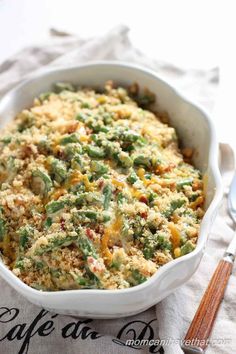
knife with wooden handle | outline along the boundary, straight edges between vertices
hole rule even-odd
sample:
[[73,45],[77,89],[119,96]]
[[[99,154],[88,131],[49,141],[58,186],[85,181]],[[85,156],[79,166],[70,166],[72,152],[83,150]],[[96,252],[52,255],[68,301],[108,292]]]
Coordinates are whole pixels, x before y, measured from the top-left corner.
[[[219,263],[205,292],[197,311],[189,328],[181,346],[185,354],[197,354],[204,353],[209,343],[209,339],[220,304],[224,296],[225,291],[230,275],[231,274],[236,253],[236,232],[227,249],[223,258]],[[228,198],[228,208],[230,215],[236,225],[236,175],[235,175],[232,182]]]
[[214,323],[220,304],[224,296],[225,289],[227,285],[232,269],[233,265],[233,261],[229,261],[230,257],[226,255],[219,263],[212,277],[208,287],[204,295],[196,313],[192,322],[184,339],[182,346],[183,351],[187,354],[198,353],[203,353],[207,346],[209,341],[209,339]]

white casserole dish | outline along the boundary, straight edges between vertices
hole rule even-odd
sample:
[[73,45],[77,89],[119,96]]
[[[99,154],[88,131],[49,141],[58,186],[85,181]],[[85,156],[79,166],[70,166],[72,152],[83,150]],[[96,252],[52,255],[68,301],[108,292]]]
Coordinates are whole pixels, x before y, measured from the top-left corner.
[[218,168],[218,147],[214,129],[210,119],[204,111],[183,97],[153,72],[149,70],[125,63],[111,62],[98,62],[92,64],[60,69],[45,71],[24,82],[13,90],[6,94],[0,103],[0,127],[4,126],[8,122],[21,110],[31,105],[34,98],[43,92],[50,91],[52,84],[59,81],[65,81],[87,86],[103,86],[105,82],[110,79],[124,86],[137,82],[141,88],[146,87],[156,94],[159,108],[167,111],[171,119],[171,123],[177,130],[178,135],[182,140],[185,146],[189,146],[195,148],[194,159],[195,165],[202,171],[205,176],[206,201],[205,206],[206,212],[201,224],[200,233],[196,249],[192,252],[180,258],[176,259],[161,267],[152,278],[140,285],[131,288],[119,290],[74,290],[51,292],[43,292],[29,287],[18,278],[0,261],[0,275],[13,287],[30,301],[51,311],[64,314],[69,314],[97,318],[114,318],[136,314],[146,309],[160,301],[189,279],[196,270],[200,262],[211,226],[215,218],[222,195],[221,179]]

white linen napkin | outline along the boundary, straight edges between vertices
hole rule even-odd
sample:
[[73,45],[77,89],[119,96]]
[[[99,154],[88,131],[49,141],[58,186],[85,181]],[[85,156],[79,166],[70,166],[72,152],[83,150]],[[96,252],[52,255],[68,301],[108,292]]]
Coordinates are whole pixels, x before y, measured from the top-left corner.
[[[175,354],[182,353],[178,340],[184,336],[198,306],[205,289],[217,264],[233,234],[232,230],[226,223],[230,223],[224,203],[211,232],[204,257],[198,270],[190,280],[173,294],[154,307],[141,314],[123,319],[109,320],[84,320],[69,316],[63,316],[47,312],[29,303],[0,278],[0,352],[10,354],[47,354],[53,352],[60,354],[91,353],[135,353],[135,349],[142,353],[163,353],[163,348],[157,342],[151,345],[127,347],[124,342],[128,339],[144,339],[155,340],[159,338],[169,340],[168,345],[164,345],[164,351],[168,354]],[[45,67],[68,66],[103,59],[121,60],[138,63],[155,70],[163,77],[191,98],[205,106],[208,110],[212,110],[219,77],[217,67],[209,71],[193,70],[186,71],[169,63],[159,62],[149,58],[133,46],[128,37],[128,28],[120,25],[104,36],[97,38],[83,39],[54,30],[51,31],[51,37],[48,42],[25,49],[0,65],[0,96],[32,73]],[[235,274],[230,280],[212,335],[212,341],[208,349],[208,354],[227,353],[236,353],[235,325],[236,307],[233,298],[235,291]],[[233,154],[228,145],[222,145],[221,150],[223,157],[225,176],[228,185],[234,166],[232,162]]]

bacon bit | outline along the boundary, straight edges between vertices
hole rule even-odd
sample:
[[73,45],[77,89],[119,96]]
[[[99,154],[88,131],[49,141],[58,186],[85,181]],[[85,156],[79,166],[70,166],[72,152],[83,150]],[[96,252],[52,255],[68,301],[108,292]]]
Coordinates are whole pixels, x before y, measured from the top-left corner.
[[0,183],[2,183],[7,179],[8,175],[6,172],[2,172],[1,174],[0,172]]
[[95,232],[99,234],[103,234],[104,232],[104,225],[100,224],[97,224],[95,228]]
[[158,173],[162,174],[168,172],[169,172],[176,167],[176,164],[172,163],[169,163],[171,164],[164,166],[166,165],[158,165],[155,172]]
[[148,213],[146,212],[141,212],[140,215],[142,218],[147,219]]
[[56,153],[58,158],[63,159],[64,159],[65,155],[64,151],[59,147],[58,146]]
[[170,183],[169,186],[169,187],[171,191],[175,191],[176,187],[176,181],[175,183],[174,181]]
[[89,228],[87,228],[86,231],[86,235],[87,235],[89,239],[93,240],[94,236],[94,234],[93,230],[92,230]]
[[65,220],[64,219],[60,219],[60,225],[62,230],[65,231]]
[[73,123],[72,121],[70,125],[68,125],[67,132],[68,133],[72,133],[76,131],[79,125],[79,122],[78,121],[74,121]]
[[85,130],[88,135],[89,135],[93,132],[92,129],[91,129],[87,127],[85,127]]
[[95,260],[93,257],[89,256],[87,259],[87,260],[89,264],[93,264]]
[[104,180],[101,180],[98,182],[98,186],[101,190],[103,188],[104,184]]
[[26,203],[25,199],[21,196],[19,196],[15,198],[15,204],[20,206],[24,206]]
[[104,264],[99,262],[99,261],[95,259],[91,256],[90,255],[87,259],[88,264],[90,269],[93,273],[100,273],[104,272],[105,268]]
[[33,155],[33,156],[37,155],[38,151],[36,146],[32,145],[26,145],[22,147],[21,156],[22,158],[26,158],[29,157]]
[[148,200],[146,196],[144,195],[142,195],[139,199],[139,201],[143,203],[148,204]]

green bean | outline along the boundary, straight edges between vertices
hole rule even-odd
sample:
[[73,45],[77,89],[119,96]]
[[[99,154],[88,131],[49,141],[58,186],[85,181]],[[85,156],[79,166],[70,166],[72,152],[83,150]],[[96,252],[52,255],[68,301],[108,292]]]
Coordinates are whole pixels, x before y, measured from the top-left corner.
[[148,168],[152,167],[151,166],[151,161],[150,157],[143,155],[137,155],[139,156],[135,157],[133,161],[135,165],[139,165],[144,166]]
[[121,265],[121,260],[120,262],[112,260],[111,265],[110,263],[110,268],[115,268],[113,269],[119,270]]
[[40,154],[48,155],[51,151],[51,145],[49,139],[45,137],[46,138],[41,139],[38,144],[38,150]]
[[142,136],[137,140],[137,145],[140,146],[144,146],[148,144],[148,140]]
[[97,212],[93,210],[88,210],[88,209],[86,210],[79,210],[77,211],[73,214],[74,218],[74,222],[86,223],[91,222],[106,222],[110,220],[110,216],[109,214]]
[[48,159],[51,169],[51,173],[54,179],[59,183],[61,183],[66,179],[67,175],[67,171],[66,164],[58,159],[52,157]]
[[141,135],[135,132],[136,131],[127,130],[122,133],[120,137],[122,141],[127,142],[133,143],[136,142],[139,138],[140,140]]
[[99,175],[102,175],[108,172],[108,166],[105,165],[97,161],[93,160],[92,162],[91,160],[91,168],[92,172],[94,172]]
[[153,247],[149,244],[146,244],[143,250],[143,254],[146,260],[147,259],[151,259],[153,256],[155,251]]
[[86,236],[82,235],[81,234],[78,238],[77,242],[76,242],[81,251],[86,258],[89,256],[91,256],[95,258],[98,258],[96,251],[93,244]]
[[7,145],[8,144],[11,142],[12,138],[9,136],[7,136],[2,138],[1,137],[0,142],[1,142]]
[[70,83],[60,82],[54,84],[54,89],[55,93],[61,93],[63,91],[69,91],[73,92],[75,91],[75,87]]
[[91,139],[96,145],[101,147],[103,145],[105,146],[106,145],[111,142],[108,142],[108,140],[106,140],[106,134],[99,132],[101,133],[95,134],[91,134]]
[[132,273],[132,278],[128,280],[132,283],[131,284],[135,285],[140,284],[146,281],[147,279],[146,277],[142,275],[138,269],[134,269],[130,272]]
[[32,283],[31,286],[33,288],[40,291],[49,291],[50,289],[41,284],[37,283]]
[[192,193],[188,198],[190,202],[194,202],[199,196],[199,192],[194,192],[196,193]]
[[9,156],[6,161],[4,160],[0,161],[0,174],[2,174],[2,179],[0,183],[0,185],[4,182],[11,183],[14,179],[16,175],[18,170],[17,163],[18,160],[14,157],[13,156]]
[[16,260],[15,265],[14,267],[20,269],[22,271],[26,270],[25,269],[25,263],[23,258],[21,257],[20,257]]
[[89,289],[97,287],[95,286],[95,282],[90,279],[83,276],[79,275],[72,271],[70,273],[76,283],[76,284],[80,285],[80,288],[84,288]]
[[187,254],[191,252],[195,249],[196,246],[189,240],[181,247],[181,255],[183,255]]
[[97,205],[101,204],[102,201],[101,196],[93,192],[84,192],[86,193],[81,193],[77,195],[76,196],[74,203],[77,207],[80,206],[87,204],[92,204],[94,205],[99,204]]
[[102,215],[100,217],[100,222],[104,222],[105,223],[111,220],[111,219],[110,215],[106,213],[102,213]]
[[83,123],[87,122],[86,121],[89,117],[86,113],[82,112],[79,112],[76,116],[76,117],[75,119]]
[[143,247],[143,254],[146,259],[151,259],[153,257],[154,253],[157,248],[157,244],[158,246],[156,235],[153,235],[151,232],[144,236],[144,240],[143,242],[144,246]]
[[145,177],[145,179],[151,180],[152,176],[152,174],[150,173],[146,173],[144,177]]
[[0,242],[3,241],[4,237],[6,234],[6,223],[4,219],[0,218]]
[[132,171],[126,179],[128,183],[129,182],[130,184],[134,184],[138,179],[138,177],[134,171]]
[[52,93],[53,92],[47,92],[40,94],[39,99],[41,102],[42,102],[46,100],[48,100],[48,99]]
[[69,134],[65,136],[60,140],[60,144],[62,145],[66,145],[70,143],[77,143],[79,142],[79,138],[77,134],[73,133],[74,134]]
[[170,242],[165,236],[165,235],[159,233],[158,235],[157,233],[157,238],[156,238],[158,246],[157,247],[162,250],[171,250],[172,246]]
[[51,217],[47,217],[47,218],[44,223],[44,226],[47,230],[52,224],[52,218]]
[[68,191],[71,193],[73,193],[75,195],[79,195],[77,194],[84,193],[85,191],[85,186],[83,182],[81,181],[77,183],[78,184],[72,185],[70,186]]
[[171,250],[172,248],[172,246],[169,240],[163,234],[159,233],[154,234],[154,236],[151,232],[149,235],[145,236],[144,241],[143,253],[145,258],[147,259],[151,259],[153,256],[156,250]]
[[37,270],[43,269],[46,265],[46,263],[42,261],[36,261],[35,260],[34,265]]
[[173,200],[170,204],[169,208],[164,212],[164,216],[169,219],[172,215],[176,209],[180,208],[184,205],[186,201],[183,199],[176,199],[178,200]]
[[34,234],[34,230],[32,226],[28,225],[24,226],[23,226],[18,230],[19,240],[19,247],[20,251],[24,251],[27,247],[29,243],[31,238],[32,238]]
[[[84,269],[85,267],[86,274],[89,278],[91,281],[92,282],[95,284],[95,288],[99,288],[100,282],[99,278],[89,269],[88,264],[85,264]],[[95,256],[94,258],[96,258]]]
[[7,169],[8,173],[13,173],[17,172],[16,163],[15,158],[12,156],[10,156],[7,161]]
[[120,152],[117,156],[117,158],[122,167],[123,167],[127,168],[132,166],[133,165],[133,161],[132,160],[129,156],[128,153],[121,151],[123,152]]
[[98,123],[90,118],[90,120],[86,123],[89,128],[93,130],[93,132],[97,133],[101,132],[105,133],[109,132],[109,128],[103,125],[105,124],[102,123]]
[[77,218],[82,221],[87,221],[84,219],[89,219],[91,221],[97,221],[98,219],[98,213],[96,211],[90,210],[80,210],[75,213],[76,218]]
[[82,157],[78,154],[79,155],[75,155],[73,159],[72,157],[71,164],[71,168],[77,170],[78,170],[82,172],[84,168],[84,165]]
[[[106,144],[104,144],[105,154],[108,157],[113,159],[117,161],[119,161],[118,157],[117,159],[119,153],[121,152],[121,148],[115,143],[114,142],[106,141]],[[105,142],[104,140],[103,144]]]
[[118,205],[122,205],[126,199],[126,198],[122,192],[119,192],[117,196],[117,201]]
[[65,207],[66,203],[65,201],[53,201],[49,203],[45,206],[45,208],[48,216],[49,215],[50,215],[55,213],[61,210]]
[[48,244],[46,246],[42,246],[36,249],[34,253],[36,254],[34,255],[41,255],[45,253],[50,252],[56,249],[70,245],[77,240],[78,236],[77,235],[75,236],[67,236],[62,238],[54,237],[53,237],[48,240]]
[[103,116],[103,120],[105,124],[106,125],[110,125],[113,121],[113,119],[110,113],[104,113]]
[[150,192],[148,196],[148,200],[150,204],[151,203],[158,197],[158,194],[153,192]]
[[52,180],[51,179],[47,173],[40,169],[39,169],[32,171],[32,189],[34,193],[46,196],[53,186]]
[[70,160],[74,158],[80,158],[80,156],[79,156],[82,152],[82,148],[80,144],[73,143],[69,143],[65,148],[64,151],[65,157]]
[[112,194],[112,189],[111,185],[107,184],[103,189],[104,202],[103,205],[105,210],[106,210],[110,207],[109,206],[111,200]]
[[180,190],[185,186],[191,185],[193,183],[193,179],[191,178],[187,178],[176,182],[177,190]]
[[81,108],[91,108],[91,105],[87,102],[82,102],[81,104]]
[[26,129],[30,128],[34,125],[35,119],[35,117],[32,112],[26,110],[21,113],[21,122],[18,126],[18,130],[19,132],[23,132]]
[[105,157],[105,153],[104,150],[98,147],[90,145],[88,145],[86,149],[87,152],[90,157],[95,158],[101,158]]

